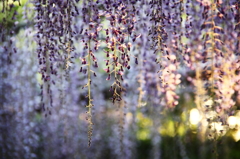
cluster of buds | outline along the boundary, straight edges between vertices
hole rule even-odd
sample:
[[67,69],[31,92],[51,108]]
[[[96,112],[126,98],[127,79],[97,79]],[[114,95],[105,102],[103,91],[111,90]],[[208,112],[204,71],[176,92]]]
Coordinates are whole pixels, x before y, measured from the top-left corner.
[[219,113],[224,110],[228,110],[232,108],[235,104],[235,103],[232,98],[233,95],[235,91],[234,92],[234,87],[235,83],[237,83],[235,75],[235,69],[234,65],[231,64],[226,62],[226,63],[223,64],[218,73],[219,73],[219,78],[216,84],[218,88],[215,92],[218,99],[218,103],[219,107],[217,107],[217,112],[219,112]]
[[87,87],[88,93],[86,96],[87,100],[88,98],[88,103],[85,107],[89,110],[85,113],[87,113],[87,117],[86,119],[88,123],[88,146],[90,146],[92,141],[91,142],[92,138],[93,126],[94,125],[92,117],[93,100],[93,96],[91,90],[92,79],[92,75],[97,78],[97,73],[93,70],[98,68],[98,60],[96,54],[95,54],[98,50],[101,43],[100,39],[99,37],[103,27],[102,28],[101,21],[101,16],[104,16],[104,12],[100,12],[98,1],[94,2],[95,1],[85,1],[83,2],[84,4],[82,9],[83,17],[83,21],[84,25],[86,28],[83,27],[80,33],[81,40],[83,44],[83,50],[82,57],[80,57],[80,59],[82,63],[81,67],[79,71],[81,73],[86,74],[87,78],[87,84],[82,87],[82,88]]
[[[228,6],[228,2],[224,2],[218,1],[215,3],[211,3],[214,1],[204,1],[200,4],[202,8],[202,17],[204,21],[201,27],[203,38],[204,41],[202,45],[194,45],[198,47],[191,46],[192,49],[188,48],[185,53],[184,59],[189,68],[196,71],[196,75],[195,79],[189,78],[190,81],[192,81],[196,88],[195,99],[198,108],[208,123],[209,137],[215,140],[219,137],[223,135],[227,127],[227,119],[229,115],[233,114],[233,106],[235,105],[234,96],[237,80],[237,76],[235,72],[239,66],[235,56],[232,51],[234,49],[230,47],[229,43],[235,43],[231,40],[234,39],[235,33],[230,33],[228,37],[222,34],[229,31],[227,30],[232,27],[231,21],[233,16],[231,17],[228,15],[232,15],[231,10],[229,14],[225,13],[226,9],[223,8]],[[221,128],[217,128],[220,123]],[[230,19],[223,21],[224,18]],[[206,101],[211,101],[210,104]],[[226,47],[229,47],[227,50]],[[200,43],[199,41],[196,42]]]
[[[51,90],[50,83],[55,84],[55,78],[58,74],[58,70],[66,69],[69,68],[70,63],[72,63],[71,58],[71,52],[75,49],[72,47],[73,41],[72,42],[73,32],[71,26],[72,22],[72,18],[78,14],[78,12],[74,3],[75,2],[65,0],[63,1],[56,1],[52,0],[46,1],[36,0],[34,4],[36,13],[35,28],[38,30],[35,36],[38,48],[37,49],[37,53],[40,69],[39,73],[41,74],[43,83],[41,87],[41,92],[42,106],[43,106],[50,101],[50,105],[53,106],[53,102]],[[44,99],[45,94],[49,95],[49,100],[48,98]]]
[[162,64],[164,68],[162,69],[160,78],[162,83],[161,86],[162,91],[165,95],[165,97],[164,97],[166,105],[171,108],[176,106],[177,104],[178,106],[178,101],[179,97],[176,93],[177,85],[179,85],[181,82],[180,77],[181,79],[181,75],[177,72],[177,65],[175,61],[176,61],[176,56],[172,54],[168,57],[168,58],[171,63],[169,64],[165,61],[162,62]]
[[[121,94],[124,89],[122,85],[122,81],[124,80],[123,74],[124,75],[125,68],[130,69],[130,61],[131,57],[130,53],[131,49],[131,44],[128,37],[131,37],[134,27],[136,21],[135,16],[135,10],[129,7],[126,2],[122,2],[110,3],[110,2],[105,4],[106,9],[105,18],[109,21],[110,27],[105,30],[106,37],[105,42],[107,46],[105,50],[106,56],[107,57],[106,62],[106,68],[105,70],[108,75],[106,80],[111,80],[111,76],[114,76],[114,81],[112,85],[110,90],[112,93],[112,102],[118,101],[122,100]],[[134,40],[140,36],[133,35]],[[111,4],[113,9],[107,10]],[[137,60],[136,61],[137,64]]]

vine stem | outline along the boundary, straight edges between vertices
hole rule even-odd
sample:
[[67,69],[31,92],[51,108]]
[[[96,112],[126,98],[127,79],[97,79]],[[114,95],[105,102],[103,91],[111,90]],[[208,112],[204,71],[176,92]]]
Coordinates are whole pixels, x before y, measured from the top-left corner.
[[[92,127],[93,124],[92,119],[92,105],[91,101],[92,103],[91,94],[91,40],[89,37],[88,46],[88,53],[87,57],[88,61],[88,84],[87,82],[88,90],[88,106],[87,104],[88,109],[87,116],[88,114],[87,118],[88,122],[88,147],[92,146],[91,145],[91,140],[93,128]],[[90,18],[89,20],[91,21],[91,12],[92,8],[90,6],[89,18]],[[89,25],[89,32],[91,28],[90,27]],[[89,1],[90,4],[93,1]]]
[[90,39],[89,41],[88,56],[88,93],[89,101],[88,105],[89,105],[88,111],[91,116],[91,106],[90,108],[91,102],[91,75],[90,68],[91,64],[90,53]]
[[92,120],[92,106],[91,101],[92,103],[91,94],[91,69],[90,71],[91,67],[90,69],[91,65],[90,52],[90,47],[91,43],[89,38],[88,46],[89,44],[88,51],[88,85],[87,83],[88,87],[88,111],[87,115],[88,113],[88,125],[89,123],[88,128],[88,144],[89,148],[91,144],[92,128],[93,130],[92,125],[93,125]]

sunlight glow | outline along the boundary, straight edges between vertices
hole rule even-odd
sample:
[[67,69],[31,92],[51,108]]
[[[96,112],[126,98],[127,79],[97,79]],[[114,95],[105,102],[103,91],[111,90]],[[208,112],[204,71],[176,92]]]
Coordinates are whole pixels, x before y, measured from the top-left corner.
[[191,108],[190,115],[190,119],[189,119],[191,124],[193,125],[197,125],[202,118],[198,110],[199,109],[194,108],[192,110]]
[[228,119],[228,123],[230,128],[232,129],[236,127],[237,122],[237,118],[234,116],[230,116]]
[[190,115],[190,119],[189,119],[191,124],[193,125],[197,125],[198,123],[202,118],[198,110],[199,109],[194,108],[192,110],[191,108]]

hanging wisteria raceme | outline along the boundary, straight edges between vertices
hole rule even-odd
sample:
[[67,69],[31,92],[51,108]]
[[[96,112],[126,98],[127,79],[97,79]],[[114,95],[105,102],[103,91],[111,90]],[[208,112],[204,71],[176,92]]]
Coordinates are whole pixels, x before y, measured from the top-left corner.
[[126,111],[126,103],[123,98],[124,93],[126,97],[126,90],[124,82],[126,71],[126,69],[130,71],[131,59],[134,59],[136,66],[138,63],[137,57],[131,54],[132,46],[131,41],[136,41],[140,36],[134,32],[135,28],[136,18],[136,10],[135,5],[137,1],[126,2],[118,1],[114,2],[106,1],[104,15],[108,23],[108,27],[104,28],[105,32],[105,36],[104,45],[106,45],[104,51],[106,55],[105,62],[106,69],[104,69],[107,74],[106,81],[114,81],[110,87],[111,99],[113,104],[117,105],[118,109],[119,123],[119,140],[121,144],[120,149],[122,154],[126,149],[123,144],[124,140],[124,130]]
[[[207,75],[208,80],[205,84],[206,94],[208,96],[206,100],[211,100],[214,102],[212,104],[204,106],[206,111],[212,112],[212,111],[216,112],[215,115],[207,115],[207,120],[209,123],[209,128],[210,132],[209,136],[215,140],[217,140],[218,136],[221,136],[226,129],[224,127],[220,130],[217,130],[215,124],[220,123],[224,126],[227,126],[226,120],[231,114],[231,109],[235,103],[232,99],[233,93],[234,93],[233,88],[235,81],[236,75],[235,73],[236,67],[231,63],[236,60],[236,56],[234,56],[233,50],[225,48],[228,42],[224,43],[222,40],[225,32],[229,32],[224,28],[230,25],[223,23],[222,18],[225,18],[231,20],[225,12],[231,13],[227,6],[230,6],[227,3],[223,4],[218,1],[215,4],[213,0],[210,4],[203,4],[204,9],[202,15],[205,20],[201,27],[204,31],[203,34],[204,46],[202,56],[202,62],[204,66],[203,73]],[[224,4],[226,9],[222,9]],[[222,27],[218,26],[222,23]]]
[[37,29],[36,40],[38,46],[37,51],[40,69],[39,72],[42,76],[41,93],[42,110],[47,109],[46,117],[47,113],[51,114],[51,108],[53,105],[53,100],[52,85],[55,85],[58,78],[62,71],[68,72],[70,63],[72,63],[71,58],[71,53],[74,49],[73,48],[73,32],[71,28],[73,24],[72,20],[74,16],[79,14],[73,1],[60,1],[56,3],[53,1],[40,1],[42,0],[34,2],[36,13],[36,21],[35,28]]
[[112,93],[112,102],[118,101],[122,100],[121,94],[124,90],[122,83],[124,79],[124,75],[125,69],[130,69],[130,59],[135,58],[136,62],[137,61],[136,57],[130,57],[133,56],[130,52],[132,47],[131,40],[132,38],[134,42],[139,36],[133,33],[134,29],[134,26],[136,22],[135,12],[136,12],[134,5],[135,2],[115,2],[107,1],[105,5],[106,9],[105,17],[108,22],[109,27],[105,29],[106,35],[105,42],[107,46],[105,50],[106,56],[106,68],[105,70],[108,75],[106,79],[107,81],[113,79],[113,83],[110,90]]
[[[154,1],[154,0],[149,3],[151,9],[148,13],[148,16],[150,16],[150,22],[152,22],[152,26],[150,28],[149,32],[151,39],[151,46],[154,50],[154,54],[157,54],[156,58],[155,62],[156,62],[160,65],[160,69],[157,71],[160,75],[159,77],[161,81],[161,87],[160,91],[164,94],[163,98],[165,99],[162,104],[168,107],[175,107],[178,103],[178,97],[175,91],[177,86],[181,83],[180,78],[181,77],[178,73],[179,58],[181,54],[180,43],[182,46],[181,39],[181,26],[177,25],[182,22],[181,13],[183,9],[181,0],[179,4],[175,2],[171,3],[163,1]],[[171,45],[167,45],[168,42]]]
[[[202,19],[201,32],[198,39],[191,39],[195,41],[195,46],[188,46],[183,57],[186,65],[195,72],[195,77],[187,77],[188,80],[192,82],[195,87],[195,102],[203,117],[208,123],[208,134],[209,138],[213,139],[216,147],[217,140],[226,133],[228,126],[227,119],[234,114],[234,107],[236,99],[234,93],[234,88],[236,88],[236,82],[238,78],[238,68],[239,70],[237,52],[232,44],[235,44],[234,40],[237,36],[237,32],[232,32],[234,19],[235,13],[233,12],[234,4],[233,8],[229,2],[210,1],[212,2],[204,2],[200,3],[202,10]],[[195,36],[190,35],[190,39]],[[213,152],[218,156],[217,155],[216,151]]]
[[102,30],[101,21],[101,16],[103,16],[103,14],[99,12],[99,6],[98,2],[90,1],[84,1],[84,7],[82,8],[83,18],[83,22],[86,26],[86,28],[82,28],[82,32],[81,39],[83,43],[84,47],[84,50],[81,57],[82,65],[79,71],[80,73],[87,74],[87,80],[88,78],[87,84],[82,87],[88,87],[88,93],[87,95],[88,103],[86,107],[88,108],[86,121],[87,119],[88,123],[88,144],[90,147],[91,143],[91,140],[93,128],[92,113],[92,108],[94,105],[92,104],[93,100],[93,95],[91,91],[92,82],[92,76],[97,77],[97,73],[91,68],[93,67],[98,68],[98,62],[95,53],[97,52],[101,42],[99,39],[99,35],[101,30]]

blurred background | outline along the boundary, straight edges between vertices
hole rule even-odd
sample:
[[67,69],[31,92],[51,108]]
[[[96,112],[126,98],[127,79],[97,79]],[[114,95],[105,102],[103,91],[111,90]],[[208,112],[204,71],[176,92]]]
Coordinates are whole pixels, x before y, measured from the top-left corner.
[[[86,108],[88,102],[86,88],[82,88],[87,82],[86,75],[79,73],[82,62],[80,57],[83,51],[83,44],[77,37],[73,40],[75,51],[71,54],[77,58],[73,59],[74,64],[67,72],[63,69],[58,70],[58,75],[52,77],[55,81],[50,87],[52,96],[46,101],[53,100],[52,106],[46,106],[47,111],[42,109],[41,100],[41,87],[43,83],[38,60],[36,36],[37,32],[34,20],[37,2],[31,2],[26,0],[14,1],[0,1],[0,21],[1,25],[0,58],[0,159],[109,159],[209,159],[213,158],[226,159],[240,159],[240,118],[239,101],[235,101],[234,108],[227,113],[225,123],[217,122],[208,122],[209,116],[214,116],[216,111],[207,112],[197,104],[197,89],[191,80],[197,76],[194,70],[182,65],[176,67],[181,83],[177,85],[174,91],[178,96],[177,103],[175,107],[169,107],[163,101],[166,92],[159,93],[156,89],[160,80],[157,73],[159,66],[155,61],[155,56],[151,50],[146,48],[148,35],[142,26],[135,30],[142,34],[131,49],[132,56],[138,57],[138,66],[134,60],[130,62],[131,69],[125,71],[123,84],[126,91],[122,93],[123,100],[112,104],[110,89],[112,80],[106,81],[107,75],[105,69],[105,52],[100,50],[107,49],[105,44],[99,46],[99,51],[94,54],[98,59],[99,68],[93,68],[98,77],[92,77],[91,89],[93,100],[93,131],[91,144],[88,148],[88,126]],[[210,97],[202,103],[211,107],[215,101]],[[77,27],[84,23],[79,16],[74,19]],[[76,2],[77,8],[81,11],[84,1]],[[145,8],[136,2],[136,8]],[[101,33],[100,39],[105,37],[105,31]],[[108,22],[103,22],[103,27],[108,27]],[[9,12],[4,11],[4,5],[8,5],[7,10]],[[195,12],[201,12],[201,8],[196,8]],[[202,45],[197,39],[195,45]],[[191,6],[200,3],[193,1]],[[233,98],[238,95],[236,90]],[[49,96],[45,91],[43,96]],[[145,19],[138,18],[139,22]],[[193,35],[192,39],[199,37]],[[191,39],[185,40],[187,44]],[[198,31],[196,27],[193,31]]]

